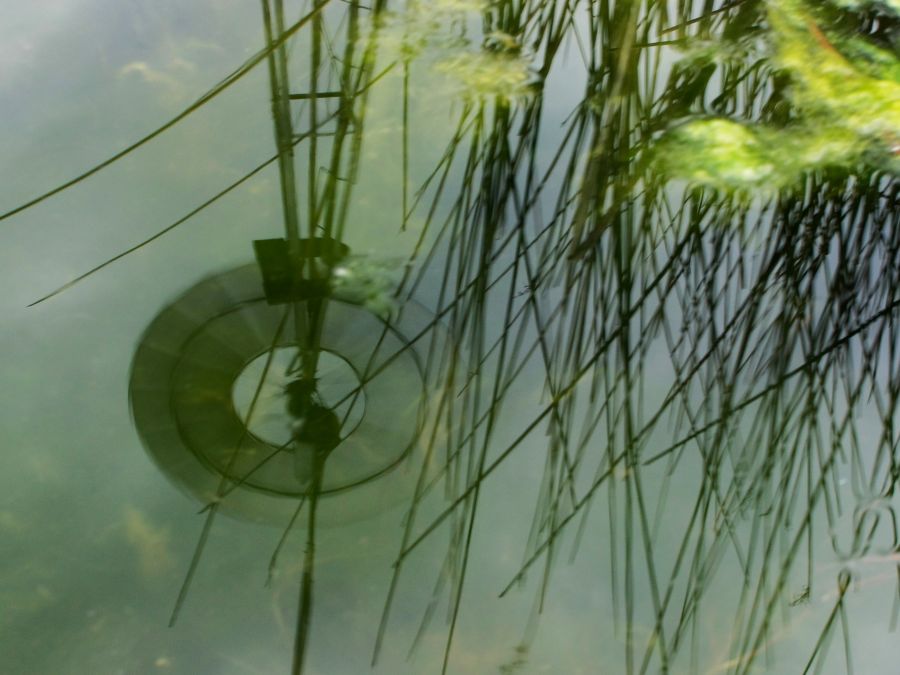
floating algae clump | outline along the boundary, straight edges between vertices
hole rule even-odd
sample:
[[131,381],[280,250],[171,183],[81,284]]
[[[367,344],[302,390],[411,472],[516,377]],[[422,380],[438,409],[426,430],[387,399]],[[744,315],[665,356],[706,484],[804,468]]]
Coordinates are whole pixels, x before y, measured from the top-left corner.
[[463,93],[473,98],[496,97],[508,101],[528,95],[533,77],[525,61],[510,54],[483,51],[481,52],[462,52],[441,61],[436,65],[436,69],[454,78],[462,85]]
[[734,189],[761,185],[768,181],[775,168],[756,132],[752,128],[721,118],[690,122],[670,132],[659,147],[657,164],[664,174],[684,178],[692,182],[722,189]]
[[665,175],[683,178],[693,183],[728,191],[779,189],[795,183],[803,173],[812,169],[846,164],[859,158],[865,147],[855,135],[841,129],[812,130],[804,128],[773,129],[762,125],[749,125],[723,119],[714,118],[689,122],[669,132],[657,148],[656,167]]
[[781,128],[722,119],[695,120],[672,129],[662,139],[653,153],[653,166],[664,175],[727,191],[776,190],[796,184],[807,171],[831,167],[852,167],[864,162],[895,172],[900,171],[900,62],[890,53],[864,41],[852,39],[839,43],[845,50],[858,56],[858,63],[849,61],[822,32],[800,1],[784,0],[767,4],[774,47],[773,62],[790,75],[793,85],[789,94],[798,118],[791,125]]
[[347,301],[362,305],[375,314],[386,319],[397,309],[395,295],[397,266],[395,261],[376,260],[362,256],[352,256],[333,269],[330,285],[335,295]]
[[900,13],[900,0],[831,0],[837,6],[851,8],[859,8],[864,6],[881,5],[890,9],[897,13]]
[[796,86],[792,98],[801,110],[810,114],[819,114],[830,124],[844,127],[858,134],[892,144],[900,140],[900,83],[897,79],[897,59],[892,55],[869,44],[866,52],[871,56],[877,55],[880,62],[893,64],[893,67],[879,69],[882,77],[872,76],[847,60],[818,28],[810,15],[799,2],[782,1],[769,3],[769,20],[775,36],[777,48],[776,56],[778,64],[790,72]]
[[361,36],[364,44],[374,37],[380,48],[390,55],[401,59],[408,64],[419,58],[423,67],[453,80],[462,96],[477,100],[495,97],[502,102],[509,102],[529,95],[536,75],[529,69],[530,56],[522,47],[517,36],[498,31],[484,35],[476,27],[483,22],[482,14],[490,8],[488,0],[437,0],[429,3],[413,2],[401,13],[385,13],[375,33]]

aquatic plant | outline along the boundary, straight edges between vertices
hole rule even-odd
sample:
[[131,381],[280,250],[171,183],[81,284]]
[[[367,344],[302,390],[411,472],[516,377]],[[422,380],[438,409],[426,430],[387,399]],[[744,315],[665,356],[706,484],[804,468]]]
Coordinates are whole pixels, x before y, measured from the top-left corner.
[[[854,651],[853,582],[864,579],[863,561],[896,573],[897,417],[900,387],[897,353],[900,294],[900,215],[892,146],[896,128],[894,63],[881,49],[863,66],[825,22],[820,29],[805,3],[555,3],[503,0],[477,7],[482,28],[456,43],[464,61],[525,56],[535,77],[530,94],[514,100],[492,88],[461,101],[434,169],[411,176],[407,159],[395,197],[402,202],[402,226],[413,213],[422,224],[396,277],[363,257],[323,264],[333,282],[385,320],[366,336],[376,342],[426,293],[433,314],[396,354],[413,357],[428,380],[428,424],[417,430],[424,460],[406,507],[373,660],[382,657],[402,589],[420,586],[422,574],[408,575],[415,554],[432,545],[441,551],[432,588],[421,593],[422,619],[412,648],[440,632],[443,655],[429,669],[450,672],[460,653],[480,542],[476,535],[507,469],[521,463],[513,488],[533,495],[530,527],[500,595],[535,593],[513,656],[498,647],[500,673],[525,669],[539,657],[542,616],[564,599],[554,593],[563,557],[584,548],[597,558],[585,588],[609,588],[603,614],[621,641],[602,654],[621,672],[752,672],[767,658],[797,673],[834,666],[847,671],[870,654]],[[346,235],[353,227],[353,189],[381,165],[366,165],[362,152],[370,91],[382,86],[404,103],[397,147],[408,155],[409,77],[414,57],[433,58],[429,41],[408,40],[395,50],[379,37],[404,24],[401,11],[390,17],[384,4],[365,16],[351,3],[343,52],[329,72],[312,67],[313,91],[340,91],[339,106],[303,109],[313,132],[295,135],[284,107],[285,77],[272,78],[279,165],[305,146],[309,168],[303,199],[284,199],[285,218],[303,202],[309,238]],[[311,626],[317,505],[298,501],[272,557],[285,556],[290,532],[303,528],[308,544],[295,563],[299,575],[294,672],[303,669]],[[254,466],[239,476],[226,475],[210,503],[175,613],[188,597],[218,506],[253,478]],[[322,47],[322,24],[312,16],[276,33],[248,64],[274,57],[295,33]],[[564,103],[541,95],[563,67],[581,89]],[[263,164],[148,241],[160,236],[256,174]],[[701,45],[670,71],[672,43]],[[277,315],[315,321],[318,308],[309,303]],[[379,358],[359,368],[360,385],[379,377]],[[315,135],[326,119],[338,125],[331,142]],[[549,108],[571,104],[561,125]],[[885,627],[897,619],[897,604],[880,618]],[[740,58],[725,55],[724,43],[741,45]],[[505,86],[524,82],[519,62]],[[865,582],[896,584],[895,575]],[[328,171],[317,169],[327,147]],[[434,627],[444,609],[447,627]]]
[[900,1],[896,0],[828,0],[837,6],[841,7],[856,8],[871,6],[883,6],[890,9],[895,12],[900,12]]
[[[853,168],[861,163],[896,171],[896,152],[900,129],[900,62],[896,57],[858,38],[846,41],[827,37],[804,2],[768,2],[765,8],[770,28],[771,65],[791,79],[787,92],[795,117],[788,126],[775,126],[737,120],[711,119],[688,121],[666,135],[657,150],[657,169],[666,175],[677,176],[697,184],[728,190],[775,190],[796,186],[807,172],[827,168]],[[838,46],[853,44],[866,65],[855,65],[838,51]],[[698,61],[709,61],[710,53],[691,54],[685,67],[696,67]]]
[[530,85],[534,78],[527,66],[521,59],[514,56],[489,52],[474,53],[464,52],[439,61],[435,67],[437,71],[449,75],[461,84],[460,92],[463,96],[472,98],[495,97],[503,101],[510,101],[531,94]]
[[864,146],[857,136],[840,129],[814,130],[798,126],[779,129],[715,118],[689,122],[669,132],[656,150],[658,158],[655,166],[662,174],[687,179],[690,183],[728,191],[741,191],[748,196],[775,192],[782,188],[795,186],[806,173],[813,170],[854,165],[862,156]]

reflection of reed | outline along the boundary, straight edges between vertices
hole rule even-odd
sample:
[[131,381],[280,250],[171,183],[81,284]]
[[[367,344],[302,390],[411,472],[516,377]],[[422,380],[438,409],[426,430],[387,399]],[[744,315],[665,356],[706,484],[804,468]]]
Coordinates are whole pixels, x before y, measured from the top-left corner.
[[[420,429],[425,459],[408,512],[375,651],[377,657],[408,556],[439,531],[450,541],[415,643],[422,639],[443,600],[450,616],[442,669],[447,670],[472,556],[473,534],[486,481],[543,431],[547,435],[543,474],[522,561],[501,596],[534,573],[541,581],[523,645],[507,669],[523,668],[555,566],[569,531],[574,556],[596,500],[605,500],[613,616],[623,631],[625,672],[668,671],[749,673],[764,651],[785,638],[776,628],[788,609],[818,597],[826,608],[816,643],[804,645],[807,671],[824,668],[833,636],[840,630],[848,671],[852,662],[847,574],[837,571],[838,587],[818,588],[813,568],[851,500],[885,499],[884,514],[854,519],[847,559],[897,561],[893,487],[900,479],[894,418],[900,392],[896,322],[900,284],[900,230],[896,179],[876,168],[820,169],[804,174],[801,188],[751,200],[667,183],[652,161],[659,134],[676,121],[712,113],[785,128],[800,115],[769,53],[750,44],[767,33],[766,2],[696,3],[565,3],[501,0],[482,9],[486,51],[528,48],[536,81],[522,99],[468,97],[439,166],[410,194],[408,129],[411,56],[379,52],[379,2],[366,20],[351,3],[340,74],[341,106],[327,118],[338,122],[323,185],[317,184],[316,137],[279,135],[279,162],[301,141],[310,140],[307,226],[339,239],[348,220],[353,183],[360,178],[366,94],[396,64],[403,65],[403,223],[423,213],[424,227],[395,296],[400,315],[430,274],[442,279],[434,319],[409,341],[425,351],[424,379],[442,383],[428,407],[437,422]],[[565,48],[578,49],[585,88],[561,130],[551,129],[541,90],[561,66]],[[709,664],[711,649],[701,642],[705,612],[725,564],[736,569],[727,648]],[[704,40],[739,46],[745,59],[675,64],[666,44]],[[515,392],[532,389],[534,369],[539,370],[544,404],[525,419],[510,409]],[[321,28],[319,6],[249,61],[247,68],[276,53],[308,21]],[[426,522],[419,509],[440,486],[446,506]],[[675,480],[691,499],[685,513],[673,511]],[[445,322],[451,339],[429,342],[432,329]],[[863,411],[874,415],[878,427],[864,440]],[[882,30],[862,13],[840,15],[858,19],[861,29]],[[74,183],[70,182],[0,217],[8,217]],[[312,62],[322,58],[319,33],[310,40]],[[314,131],[325,123],[313,103],[308,121]],[[335,88],[314,78],[311,98]],[[362,385],[381,372],[375,363],[363,371]],[[299,516],[302,501],[287,524],[282,543]],[[895,548],[872,553],[886,536]],[[361,43],[361,22],[373,27]]]
[[[837,484],[836,469],[848,462],[863,494],[890,495],[897,479],[892,418],[897,403],[895,361],[898,259],[896,189],[891,177],[872,170],[849,177],[840,171],[809,174],[803,191],[756,203],[709,192],[666,188],[645,162],[655,132],[679,116],[706,112],[705,100],[745,118],[775,124],[791,101],[765,83],[781,75],[765,61],[726,64],[703,72],[691,95],[683,86],[692,71],[679,71],[664,85],[662,57],[654,35],[673,20],[654,4],[621,3],[604,9],[588,8],[590,39],[582,41],[587,90],[562,132],[547,143],[540,96],[516,106],[483,102],[466,109],[459,124],[470,144],[455,136],[447,155],[459,163],[461,191],[443,195],[450,216],[435,237],[445,269],[449,330],[468,353],[466,382],[449,382],[443,408],[464,433],[450,449],[445,474],[453,499],[437,519],[408,532],[396,566],[436,531],[450,527],[452,545],[437,588],[450,594],[450,631],[444,663],[446,669],[465,582],[478,503],[483,483],[541,427],[549,435],[545,473],[524,564],[505,591],[543,560],[537,609],[542,606],[563,530],[579,517],[576,546],[594,498],[606,490],[615,616],[624,617],[627,673],[684,663],[685,644],[691,643],[691,672],[697,672],[696,626],[719,563],[727,556],[741,571],[728,670],[749,672],[773,628],[777,610],[790,602],[789,580],[800,569],[810,585],[821,520],[831,529],[846,497]],[[546,45],[534,69],[549,74],[559,46],[578,29],[579,7],[565,6],[560,17],[543,15],[539,2],[521,13],[507,3],[486,10],[485,23],[530,45]],[[543,366],[546,407],[522,424],[512,444],[492,449],[492,436],[505,422],[503,401],[527,362]],[[666,555],[660,540],[671,478],[692,470],[702,471],[692,511],[674,525],[683,532],[670,575],[664,576],[658,562]],[[765,6],[747,3],[691,18],[691,3],[681,3],[679,34],[741,36],[740,26],[765,25]],[[871,393],[883,430],[873,448],[862,451],[856,417]],[[849,650],[848,623],[841,592],[807,667],[825,662],[820,651],[839,624]],[[641,653],[635,634],[638,584],[651,602],[654,628]],[[659,348],[668,353],[669,383],[647,370]],[[648,395],[648,384],[669,386],[663,397]],[[674,420],[675,440],[666,440],[665,420]],[[876,535],[872,523],[861,539]]]

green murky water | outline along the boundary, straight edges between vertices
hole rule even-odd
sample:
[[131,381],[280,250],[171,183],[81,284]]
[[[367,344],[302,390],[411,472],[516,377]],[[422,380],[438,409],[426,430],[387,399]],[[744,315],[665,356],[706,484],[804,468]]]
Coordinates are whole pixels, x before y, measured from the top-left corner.
[[894,673],[900,660],[900,536],[897,525],[900,242],[896,173],[900,129],[896,2],[492,2],[445,0],[401,4],[52,0],[6,6],[0,32],[0,238],[0,373],[0,673],[741,673]]

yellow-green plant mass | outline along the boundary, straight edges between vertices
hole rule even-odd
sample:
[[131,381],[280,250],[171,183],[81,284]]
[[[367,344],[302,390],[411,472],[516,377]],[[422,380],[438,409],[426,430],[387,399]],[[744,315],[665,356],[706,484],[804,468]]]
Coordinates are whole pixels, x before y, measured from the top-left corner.
[[439,62],[436,66],[437,70],[450,76],[460,83],[462,95],[473,98],[494,97],[506,101],[526,96],[530,93],[529,85],[533,77],[527,65],[522,59],[506,54],[483,51],[479,52],[461,52]]
[[[766,3],[775,66],[791,76],[790,98],[797,118],[787,126],[779,127],[714,118],[692,120],[669,131],[656,148],[654,167],[666,176],[686,179],[692,183],[735,192],[776,190],[794,185],[808,171],[829,167],[856,167],[870,164],[892,172],[900,170],[897,153],[900,142],[900,62],[893,54],[868,42],[853,38],[842,39],[825,34],[819,27],[816,14],[799,0],[780,0]],[[845,56],[844,52],[858,55],[858,60]]]
[[[408,63],[423,56],[431,75],[446,79],[454,95],[473,100],[507,103],[527,97],[532,93],[531,85],[535,78],[527,58],[517,37],[501,31],[494,31],[484,36],[482,45],[468,36],[463,27],[478,20],[489,5],[483,0],[436,0],[428,3],[411,3],[403,13],[388,14],[379,25],[377,39],[380,48]],[[365,35],[360,42],[364,44],[372,37]]]
[[880,1],[880,3],[896,12],[900,13],[900,0],[836,0],[834,4],[843,7],[857,8],[863,6],[876,4]]

